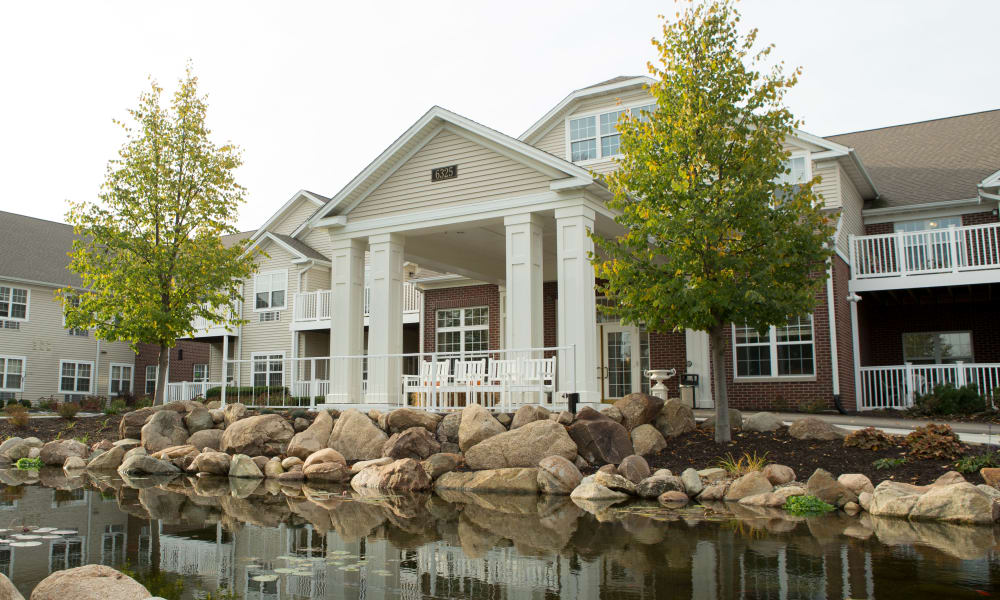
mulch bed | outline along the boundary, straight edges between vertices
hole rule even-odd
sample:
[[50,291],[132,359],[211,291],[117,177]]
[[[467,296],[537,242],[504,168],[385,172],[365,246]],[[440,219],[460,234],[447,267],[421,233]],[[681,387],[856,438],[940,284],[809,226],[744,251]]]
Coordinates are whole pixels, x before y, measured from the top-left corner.
[[946,422],[950,421],[968,423],[1000,424],[1000,412],[995,411],[973,414],[927,415],[918,414],[911,411],[886,409],[884,410],[866,411],[862,413],[855,413],[860,416],[899,419],[908,419],[932,422]]
[[[787,465],[795,471],[798,479],[803,482],[818,468],[823,468],[836,476],[846,473],[861,473],[869,477],[876,486],[881,480],[890,479],[908,483],[927,484],[953,468],[954,461],[910,460],[900,466],[884,470],[875,470],[871,461],[885,457],[896,458],[904,456],[906,447],[894,446],[875,451],[843,446],[843,442],[838,440],[830,441],[799,440],[789,436],[785,427],[771,433],[734,432],[732,442],[721,446],[714,441],[714,432],[699,430],[667,440],[668,447],[660,453],[646,457],[651,469],[668,468],[677,476],[686,468],[702,469],[717,466],[717,462],[729,454],[738,459],[745,453],[766,454],[767,462]],[[979,484],[978,475],[967,475],[967,479]]]
[[77,417],[69,421],[59,418],[41,418],[33,416],[26,427],[16,428],[11,424],[9,419],[0,419],[0,440],[15,436],[20,438],[36,437],[45,442],[55,440],[61,434],[60,439],[78,439],[86,437],[87,443],[91,444],[105,438],[115,442],[118,438],[118,429],[122,416],[106,416],[102,415],[94,417]]

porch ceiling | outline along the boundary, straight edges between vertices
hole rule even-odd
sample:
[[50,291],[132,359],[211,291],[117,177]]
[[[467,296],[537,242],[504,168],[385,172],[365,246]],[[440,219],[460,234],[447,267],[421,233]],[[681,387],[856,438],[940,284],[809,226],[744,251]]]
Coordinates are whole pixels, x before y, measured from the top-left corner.
[[1000,283],[989,283],[984,284],[881,290],[862,293],[863,302],[885,306],[922,305],[957,304],[992,302],[1000,298]]

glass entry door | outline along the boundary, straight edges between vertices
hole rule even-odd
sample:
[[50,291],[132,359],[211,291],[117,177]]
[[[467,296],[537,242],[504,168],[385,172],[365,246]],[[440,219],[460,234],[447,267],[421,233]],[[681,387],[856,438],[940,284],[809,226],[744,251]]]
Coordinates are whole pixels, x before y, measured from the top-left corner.
[[648,337],[639,328],[615,323],[600,324],[602,366],[601,370],[603,401],[614,401],[634,392],[641,391],[647,392],[647,386],[643,386],[642,369],[649,369],[648,354]]

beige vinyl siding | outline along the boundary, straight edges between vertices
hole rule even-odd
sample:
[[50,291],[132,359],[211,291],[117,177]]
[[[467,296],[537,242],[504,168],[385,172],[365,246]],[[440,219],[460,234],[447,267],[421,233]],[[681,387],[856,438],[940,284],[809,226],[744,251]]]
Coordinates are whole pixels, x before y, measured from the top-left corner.
[[[61,304],[55,298],[55,288],[19,284],[0,280],[1,285],[29,289],[28,320],[20,322],[19,329],[0,329],[0,355],[21,357],[25,359],[24,369],[23,391],[17,395],[34,403],[42,396],[56,395],[58,400],[63,398],[60,389],[60,360],[95,363],[99,343],[91,331],[87,337],[73,336],[64,328]],[[97,386],[92,392],[99,396],[108,396],[109,373],[110,363],[133,365],[133,389],[136,380],[134,369],[135,355],[126,343],[101,341],[100,346],[100,362],[97,368]]]
[[641,89],[637,89],[622,93],[616,93],[614,92],[599,96],[588,98],[579,102],[569,114],[569,119],[574,115],[606,110],[613,110],[618,107],[653,102],[654,98],[645,90]]
[[325,228],[315,228],[299,235],[297,239],[300,239],[309,246],[328,258],[332,256],[332,247],[329,230]]
[[291,262],[293,257],[284,249],[270,242],[265,249],[270,256],[259,261],[259,273],[264,273],[283,270],[287,271],[286,308],[278,310],[280,317],[278,321],[260,322],[261,311],[254,310],[256,293],[253,277],[244,282],[244,295],[243,316],[248,322],[243,326],[240,353],[240,362],[239,373],[240,385],[250,385],[252,373],[251,360],[254,353],[284,353],[287,359],[292,357],[292,335],[290,331],[293,315],[294,296],[298,289],[298,266]]
[[289,235],[311,216],[313,215],[318,208],[316,204],[306,199],[300,199],[291,207],[287,211],[280,221],[276,223],[269,229],[275,233]]
[[565,160],[567,159],[566,136],[566,123],[565,119],[560,119],[540,138],[534,144],[535,147]]
[[304,273],[303,291],[308,291],[331,290],[331,273],[330,269],[321,267],[313,267]]
[[[488,199],[514,197],[548,191],[550,180],[546,175],[445,129],[440,132],[349,213],[349,218],[354,221],[407,213],[414,211],[462,205]],[[458,175],[455,179],[438,182],[430,181],[432,168],[458,164]]]
[[841,200],[840,181],[841,171],[838,164],[834,161],[830,160],[831,161],[813,162],[813,175],[821,178],[820,182],[814,187],[814,191],[823,199],[825,208],[839,208],[841,205]]
[[864,225],[862,216],[863,200],[860,194],[842,168],[838,165],[839,178],[843,182],[840,188],[842,205],[840,231],[837,244],[839,250],[849,257],[849,235],[864,235]]

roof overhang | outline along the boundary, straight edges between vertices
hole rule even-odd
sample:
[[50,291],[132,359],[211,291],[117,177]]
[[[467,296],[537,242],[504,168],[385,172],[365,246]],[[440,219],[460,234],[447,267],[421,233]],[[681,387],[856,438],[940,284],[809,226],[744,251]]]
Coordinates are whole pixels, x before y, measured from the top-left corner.
[[270,232],[262,232],[261,236],[253,240],[244,252],[244,256],[248,254],[253,250],[267,243],[273,243],[285,250],[294,257],[292,262],[296,264],[311,263],[317,265],[330,266],[331,262],[328,260],[306,255],[277,236]]
[[294,194],[249,238],[252,240],[257,240],[274,224],[295,204],[300,200],[305,200],[316,205],[317,209],[326,204],[326,199],[322,198],[315,194],[306,190],[299,190]]
[[573,91],[517,138],[528,143],[533,143],[550,128],[551,124],[564,116],[580,100],[613,92],[639,88],[653,84],[655,80],[646,76],[640,76],[610,84],[581,89]]
[[977,187],[978,189],[978,194],[980,198],[993,201],[1000,201],[1000,171],[997,172],[984,179]]
[[536,148],[524,142],[506,135],[438,106],[434,106],[399,137],[381,154],[341,190],[303,226],[336,226],[345,224],[349,212],[433,138],[437,133],[446,130],[471,140],[511,159],[536,169],[555,179],[572,181],[568,186],[582,186],[595,185],[595,179],[586,169]]
[[805,141],[826,149],[821,152],[812,154],[812,160],[836,159],[846,172],[864,200],[873,200],[879,198],[879,193],[871,176],[854,149],[809,133],[801,130],[795,129],[794,134]]

